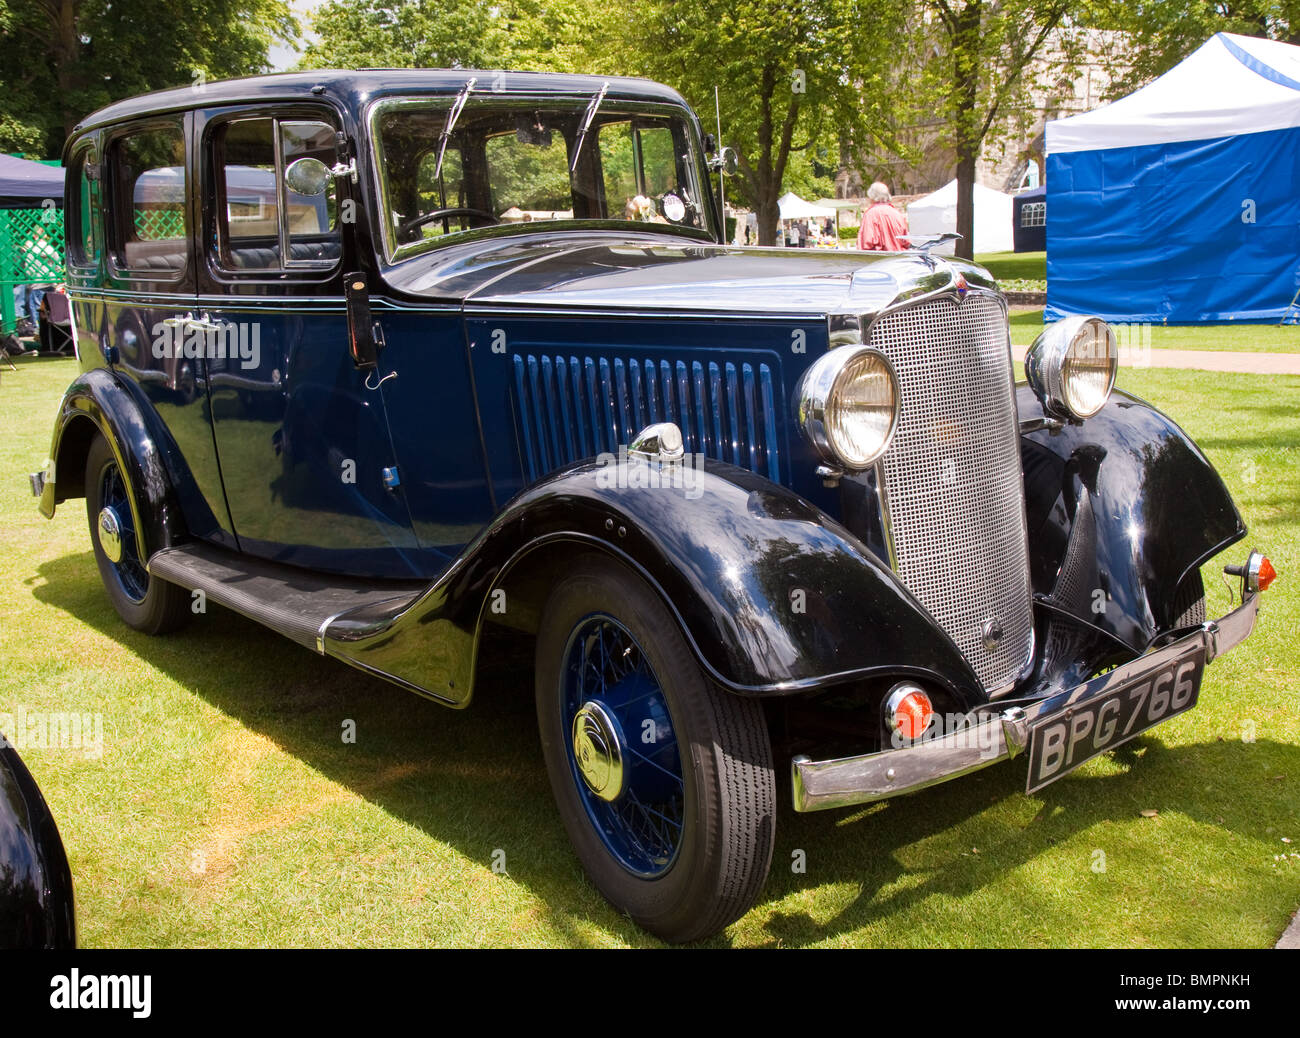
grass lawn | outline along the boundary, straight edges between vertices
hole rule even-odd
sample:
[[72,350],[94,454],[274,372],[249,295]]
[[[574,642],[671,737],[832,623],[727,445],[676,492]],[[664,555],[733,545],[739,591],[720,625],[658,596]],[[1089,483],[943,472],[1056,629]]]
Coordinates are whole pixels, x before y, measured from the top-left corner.
[[977,254],[974,258],[974,262],[986,268],[999,280],[1027,280],[1046,281],[1046,253],[1042,251],[1021,253],[1011,252],[997,252]]
[[[1133,326],[1134,333],[1145,334],[1145,328],[1150,327],[1150,344],[1152,348],[1223,351],[1295,353],[1300,352],[1300,325],[1252,324],[1203,324],[1205,325]],[[1044,328],[1042,308],[1011,313],[1011,341],[1017,345],[1029,345]],[[1133,345],[1143,345],[1139,339],[1132,339]]]
[[[0,515],[10,532],[0,564],[0,711],[78,711],[103,714],[102,759],[71,749],[22,750],[58,821],[77,886],[80,940],[85,946],[621,946],[657,944],[611,909],[583,878],[554,810],[535,732],[528,661],[493,652],[473,708],[452,712],[303,650],[243,619],[214,607],[181,634],[152,640],[122,626],[100,587],[81,501],[65,504],[52,524],[37,515],[24,474],[41,466],[60,395],[77,370],[74,360],[23,361],[0,382]],[[747,946],[1270,946],[1300,901],[1300,596],[1300,379],[1142,369],[1122,372],[1120,384],[1173,413],[1214,460],[1252,528],[1248,543],[1269,552],[1280,574],[1253,639],[1208,669],[1199,707],[1033,796],[1023,795],[1024,763],[1012,762],[905,799],[856,810],[795,816],[783,781],[773,875],[753,910],[713,943]],[[1207,570],[1211,611],[1227,609],[1224,586]],[[806,873],[790,871],[796,850],[806,853]],[[356,722],[355,745],[340,739],[348,720]]]

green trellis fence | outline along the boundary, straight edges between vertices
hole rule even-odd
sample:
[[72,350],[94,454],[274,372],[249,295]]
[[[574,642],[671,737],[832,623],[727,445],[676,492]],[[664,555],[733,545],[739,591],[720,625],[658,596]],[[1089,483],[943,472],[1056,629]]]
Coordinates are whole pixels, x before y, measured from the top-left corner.
[[[56,206],[45,206],[40,208],[0,209],[0,314],[4,333],[12,332],[20,315],[14,296],[15,286],[31,284],[41,285],[61,283],[64,279],[64,227],[62,210]],[[137,240],[179,239],[185,236],[184,216],[178,204],[164,204],[157,206],[140,205],[134,211],[134,223]]]
[[39,208],[0,209],[0,324],[6,334],[15,330],[18,313],[14,298],[16,286],[31,284],[41,285],[61,283],[64,278],[64,235],[62,210],[56,206],[44,206]]

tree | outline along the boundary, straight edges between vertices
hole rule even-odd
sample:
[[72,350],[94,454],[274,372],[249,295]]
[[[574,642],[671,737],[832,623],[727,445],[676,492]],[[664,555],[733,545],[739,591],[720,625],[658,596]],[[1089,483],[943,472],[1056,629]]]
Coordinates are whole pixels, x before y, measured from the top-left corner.
[[462,67],[491,68],[503,65],[510,46],[504,21],[493,12],[491,4],[479,2],[436,3],[429,0],[329,0],[312,17],[312,27],[319,39],[307,47],[299,66],[303,68],[340,67]]
[[76,121],[91,111],[120,98],[170,86],[198,85],[213,79],[266,71],[271,43],[296,39],[299,28],[285,0],[151,0],[150,4],[103,0],[0,0],[0,43],[6,56],[0,80],[0,146],[15,145],[46,154],[57,154]]
[[1041,53],[1046,43],[1079,5],[1068,0],[923,0],[946,47],[939,60],[948,64],[937,102],[949,120],[956,154],[957,204],[957,233],[963,237],[955,246],[956,254],[969,259],[973,256],[974,218],[974,192],[976,165],[985,141],[998,118],[1021,89],[1026,68]]
[[1176,5],[1156,0],[1102,0],[1091,16],[1098,25],[1123,32],[1127,38],[1131,54],[1130,67],[1112,81],[1111,92],[1114,97],[1123,96],[1164,73],[1197,49],[1216,32],[1225,31],[1275,39],[1300,45],[1300,0],[1238,0],[1230,3],[1217,0],[1184,0]]
[[609,49],[599,44],[616,27],[609,21],[611,4],[587,0],[561,0],[549,3],[533,0],[330,0],[313,16],[312,27],[319,39],[305,50],[300,68],[343,67],[501,68],[558,71],[612,71]]
[[680,90],[711,126],[715,86],[719,88],[724,142],[738,153],[739,173],[730,186],[757,213],[760,244],[775,244],[779,219],[778,201],[791,171],[792,155],[809,154],[810,161],[799,166],[810,170],[819,153],[838,157],[841,141],[857,147],[880,137],[887,124],[886,80],[882,72],[904,27],[905,0],[881,0],[872,4],[845,0],[649,0],[625,6],[630,32],[625,33],[622,56],[627,68],[660,80]]

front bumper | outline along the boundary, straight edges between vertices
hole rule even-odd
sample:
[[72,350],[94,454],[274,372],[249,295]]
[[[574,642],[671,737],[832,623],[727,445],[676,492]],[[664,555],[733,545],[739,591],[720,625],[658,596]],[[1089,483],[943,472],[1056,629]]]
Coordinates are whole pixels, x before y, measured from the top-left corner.
[[1250,590],[1242,580],[1242,604],[1220,619],[1206,622],[1192,632],[1119,668],[1024,707],[1013,707],[971,726],[915,745],[858,756],[818,762],[800,754],[792,759],[793,806],[797,812],[810,812],[871,802],[920,790],[1017,756],[1028,744],[1031,724],[1036,720],[1107,693],[1124,684],[1163,667],[1196,647],[1203,647],[1207,664],[1245,640],[1255,625],[1261,592]]

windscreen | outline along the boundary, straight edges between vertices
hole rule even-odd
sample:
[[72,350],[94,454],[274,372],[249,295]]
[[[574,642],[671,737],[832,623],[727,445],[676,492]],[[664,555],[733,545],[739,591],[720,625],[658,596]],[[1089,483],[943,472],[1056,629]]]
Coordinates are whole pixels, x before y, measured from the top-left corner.
[[536,104],[470,96],[459,114],[449,101],[388,103],[376,113],[375,124],[389,255],[401,254],[485,227],[534,224],[575,225],[639,223],[645,228],[712,234],[698,153],[685,118],[630,108],[605,99],[597,108],[579,99]]

